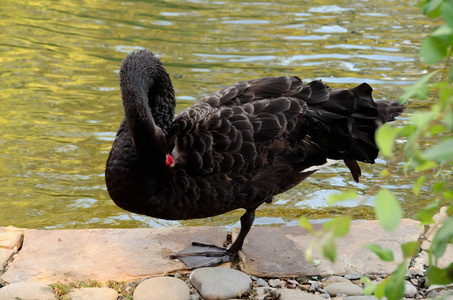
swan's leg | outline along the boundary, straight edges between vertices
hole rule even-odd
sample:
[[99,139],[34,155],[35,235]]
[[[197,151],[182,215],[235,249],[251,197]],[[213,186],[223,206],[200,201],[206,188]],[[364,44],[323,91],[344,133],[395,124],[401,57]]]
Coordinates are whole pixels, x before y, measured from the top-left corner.
[[181,251],[176,254],[170,255],[170,258],[176,258],[185,263],[188,269],[193,269],[203,267],[210,267],[218,265],[222,263],[230,261],[237,257],[237,253],[242,247],[244,240],[251,228],[255,217],[254,209],[253,211],[245,213],[241,218],[241,228],[238,236],[232,245],[226,248],[220,247],[215,245],[193,242],[191,246]]

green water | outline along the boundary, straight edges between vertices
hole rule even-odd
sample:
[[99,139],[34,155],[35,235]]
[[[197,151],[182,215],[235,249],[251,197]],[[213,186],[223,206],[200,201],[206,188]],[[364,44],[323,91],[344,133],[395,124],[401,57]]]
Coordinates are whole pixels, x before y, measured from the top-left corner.
[[[253,2],[227,1],[99,1],[3,0],[0,10],[0,174],[0,225],[35,228],[151,227],[186,225],[212,225],[235,226],[242,211],[207,219],[179,222],[160,220],[128,213],[115,206],[108,196],[104,182],[105,161],[123,114],[118,83],[118,71],[122,60],[131,50],[146,48],[160,56],[172,78],[176,92],[179,111],[200,98],[236,81],[266,76],[297,75],[305,81],[320,78],[333,87],[348,87],[366,81],[374,86],[376,99],[396,99],[406,86],[428,71],[417,59],[418,45],[433,24],[405,0],[385,1],[338,0]],[[374,166],[363,166],[363,176],[360,184],[352,183],[346,168],[342,166],[331,167],[310,178],[293,190],[277,197],[272,205],[263,205],[257,213],[256,224],[267,225],[295,224],[302,214],[314,219],[324,219],[343,212],[345,208],[356,203],[345,203],[336,207],[327,207],[325,199],[329,193],[353,187],[364,194],[376,180],[387,162],[381,157]],[[390,186],[400,198],[408,216],[429,200],[429,192],[418,198],[411,196],[411,183],[400,180]],[[372,218],[371,201],[357,212],[356,218]],[[406,112],[394,125],[401,126],[415,107],[425,103],[411,102]]]

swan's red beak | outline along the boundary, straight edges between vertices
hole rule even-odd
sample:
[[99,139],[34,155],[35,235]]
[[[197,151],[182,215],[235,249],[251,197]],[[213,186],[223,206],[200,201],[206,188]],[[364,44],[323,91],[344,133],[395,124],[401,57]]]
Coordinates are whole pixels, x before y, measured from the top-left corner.
[[176,163],[175,162],[175,161],[170,154],[167,154],[166,159],[166,166],[169,167],[174,167]]

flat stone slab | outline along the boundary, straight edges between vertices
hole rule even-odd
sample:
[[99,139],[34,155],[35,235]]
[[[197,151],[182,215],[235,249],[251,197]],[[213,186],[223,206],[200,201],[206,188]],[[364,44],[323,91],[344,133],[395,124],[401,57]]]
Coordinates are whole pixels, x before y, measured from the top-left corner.
[[[297,226],[289,227],[253,227],[245,240],[242,250],[239,254],[241,270],[247,274],[262,277],[295,277],[301,275],[316,275],[375,274],[390,274],[402,260],[402,255],[400,244],[410,241],[414,241],[421,237],[424,231],[419,222],[408,219],[403,219],[398,229],[392,234],[385,232],[380,226],[378,221],[367,221],[363,220],[351,221],[349,233],[342,238],[336,240],[337,250],[337,259],[335,264],[325,259],[319,253],[313,252],[314,259],[319,260],[320,264],[315,266],[305,259],[306,250],[313,239],[312,235],[302,228]],[[395,262],[383,262],[372,251],[365,248],[366,244],[377,244],[384,248],[391,249],[395,255]],[[237,235],[240,228],[233,228],[233,240]],[[316,231],[323,227],[321,223],[313,226]]]
[[176,272],[185,271],[185,265],[178,260],[170,259],[169,255],[190,246],[192,241],[197,241],[222,245],[226,239],[226,229],[215,227],[176,227],[174,228],[106,229],[37,230],[29,230],[24,233],[24,240],[22,248],[8,269],[0,278],[7,283],[26,281],[41,282],[45,283],[83,281],[89,279],[105,282],[109,280],[124,281]]
[[7,226],[9,227],[0,227],[0,248],[13,250],[14,248],[18,249],[21,246],[24,234],[24,233],[27,229],[16,228],[11,226]]
[[0,227],[0,271],[3,271],[5,265],[12,255],[19,249],[22,244],[25,229],[16,228],[11,226],[6,227]]

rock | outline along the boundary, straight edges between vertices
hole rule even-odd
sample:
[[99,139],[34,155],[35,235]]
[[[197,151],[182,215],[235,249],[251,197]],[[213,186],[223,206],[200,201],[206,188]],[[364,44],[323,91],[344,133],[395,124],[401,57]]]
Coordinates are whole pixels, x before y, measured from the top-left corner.
[[262,278],[258,278],[256,281],[257,286],[260,287],[267,287],[269,286],[267,282],[263,279]]
[[321,287],[321,283],[317,281],[310,281],[311,285],[310,284],[309,292],[314,292],[319,288]]
[[434,298],[449,295],[453,295],[453,284],[445,285],[440,285],[432,284],[427,290],[426,294],[426,298]]
[[321,296],[306,292],[298,290],[287,289],[283,289],[267,288],[260,287],[255,289],[257,293],[256,296],[257,299],[262,300],[267,295],[269,296],[273,294],[274,298],[268,298],[271,299],[277,299],[276,296],[280,295],[279,300],[324,300],[325,298]]
[[361,288],[354,284],[350,282],[336,282],[338,283],[333,283],[326,286],[324,289],[329,295],[333,297],[337,295],[338,294],[344,294],[348,296],[358,296],[363,295],[363,291]]
[[[424,228],[419,226],[420,222],[404,218],[395,232],[390,234],[381,228],[378,220],[357,220],[351,221],[349,233],[340,239],[336,240],[338,256],[335,264],[324,258],[317,252],[313,251],[313,259],[320,262],[315,265],[304,259],[307,248],[314,236],[299,226],[271,227],[253,227],[249,233],[239,254],[241,271],[259,277],[288,277],[309,276],[323,274],[349,274],[358,275],[353,278],[359,278],[363,274],[390,274],[403,261],[403,257],[400,245],[409,241],[417,240],[424,232]],[[392,250],[396,259],[392,262],[381,261],[378,256],[369,250],[364,249],[364,245],[371,244],[377,244],[383,248]],[[238,236],[239,228],[233,228],[232,233],[233,240]],[[317,231],[322,229],[323,224],[314,224],[313,229]]]
[[280,280],[278,279],[270,279],[268,282],[269,286],[276,288],[276,287],[280,287]]
[[1,279],[8,283],[27,281],[37,281],[46,283],[83,281],[89,278],[96,281],[105,282],[109,280],[122,281],[133,280],[146,274],[150,276],[176,272],[184,268],[184,264],[178,260],[170,259],[169,255],[189,246],[193,240],[206,243],[222,244],[226,236],[226,229],[218,227],[174,227],[172,228],[145,228],[123,229],[76,229],[54,230],[29,230],[24,232],[24,240],[23,245],[19,253],[5,273],[1,275]]
[[271,292],[275,293],[277,290],[278,289],[267,287],[259,287],[254,289],[255,292],[256,290],[256,298],[260,300],[264,298],[269,292]]
[[414,276],[424,276],[424,273],[422,269],[418,267],[412,267],[408,269],[408,271],[409,275],[413,277]]
[[190,296],[190,300],[201,300],[201,296],[197,293],[192,294]]
[[208,299],[226,299],[233,298],[243,293],[247,292],[250,288],[252,281],[248,275],[239,271],[232,269],[220,267],[215,268],[202,268],[194,270],[190,275],[190,283],[196,288],[203,298]]
[[356,280],[360,279],[363,275],[356,273],[354,274],[345,274],[344,278],[348,280]]
[[134,300],[159,300],[163,299],[170,300],[190,300],[190,292],[188,287],[182,280],[172,277],[155,277],[146,280],[138,285],[134,292],[133,297]]
[[11,250],[15,248],[15,249],[19,249],[22,244],[23,240],[24,234],[25,229],[16,228],[11,226],[7,226],[9,227],[0,227],[0,248],[9,249]]
[[338,282],[349,282],[349,280],[344,277],[340,276],[330,276],[326,278],[320,283],[324,286],[324,287],[330,284]]
[[280,300],[324,300],[323,296],[316,295],[298,290],[286,289],[278,289],[277,292],[280,293]]
[[417,289],[411,282],[407,281],[406,280],[404,284],[405,288],[404,296],[408,298],[414,298],[417,293]]
[[0,271],[3,270],[3,267],[14,253],[14,251],[10,249],[6,249],[0,248]]
[[43,283],[35,282],[20,282],[16,283],[10,284],[0,289],[0,299],[5,300],[27,299],[28,300],[54,300],[56,295],[55,294],[50,287]]
[[68,293],[67,296],[72,300],[100,300],[98,299],[107,300],[115,300],[118,298],[118,294],[115,290],[108,288],[78,288],[80,289],[75,289]]
[[[347,296],[349,297],[345,297],[344,300],[378,300],[378,298],[374,296]],[[382,299],[386,299],[385,297]]]

